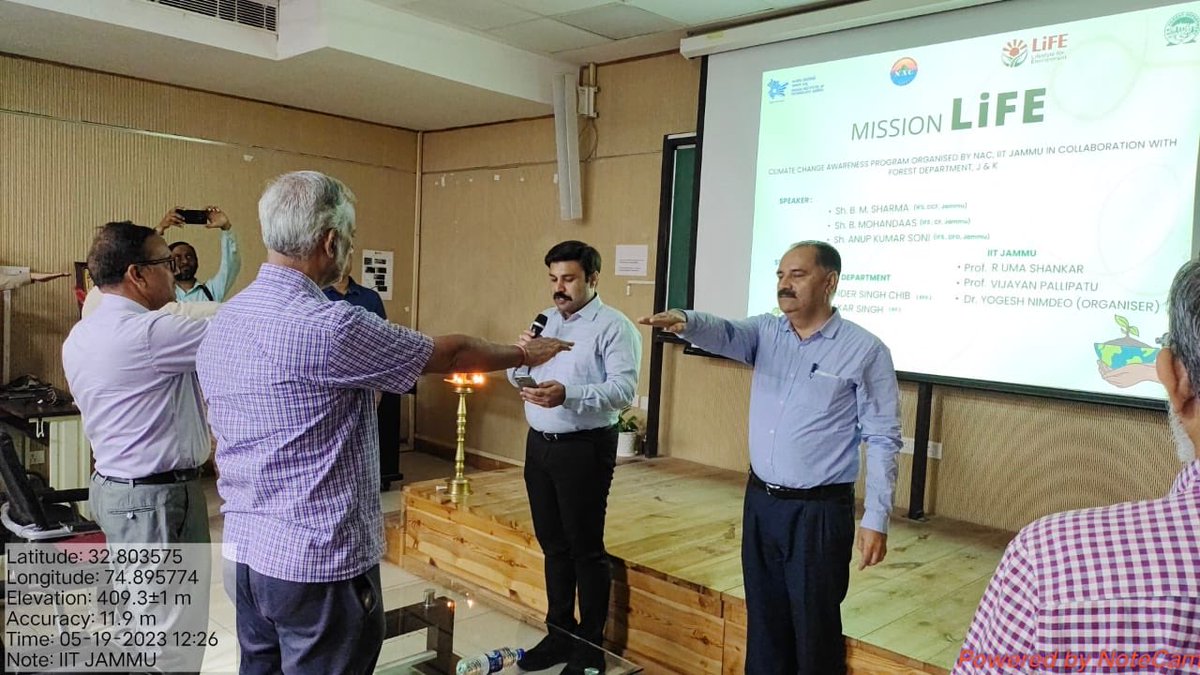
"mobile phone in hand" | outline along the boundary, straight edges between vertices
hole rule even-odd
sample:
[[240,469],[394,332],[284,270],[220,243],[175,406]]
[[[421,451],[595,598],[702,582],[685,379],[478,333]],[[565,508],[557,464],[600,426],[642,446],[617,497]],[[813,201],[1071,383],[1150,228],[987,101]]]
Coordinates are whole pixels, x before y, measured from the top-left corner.
[[208,211],[204,209],[176,209],[176,213],[182,218],[185,224],[198,225],[204,225],[208,223]]
[[528,375],[515,375],[514,378],[515,382],[522,388],[536,388],[540,387],[539,383],[534,379]]

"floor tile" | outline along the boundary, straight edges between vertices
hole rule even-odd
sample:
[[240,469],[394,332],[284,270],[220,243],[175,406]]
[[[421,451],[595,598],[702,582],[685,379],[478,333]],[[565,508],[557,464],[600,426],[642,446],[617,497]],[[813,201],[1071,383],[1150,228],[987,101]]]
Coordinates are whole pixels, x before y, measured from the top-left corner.
[[509,616],[499,611],[492,611],[476,616],[457,620],[455,627],[455,651],[464,657],[506,647],[528,649],[532,647],[546,635],[545,631]]
[[422,579],[406,571],[397,565],[386,561],[381,561],[380,568],[381,588],[385,589],[389,589],[397,586],[409,584],[418,581]]
[[239,663],[236,638],[234,633],[223,628],[210,626],[210,631],[216,636],[217,644],[206,648],[202,669],[202,673],[237,674]]

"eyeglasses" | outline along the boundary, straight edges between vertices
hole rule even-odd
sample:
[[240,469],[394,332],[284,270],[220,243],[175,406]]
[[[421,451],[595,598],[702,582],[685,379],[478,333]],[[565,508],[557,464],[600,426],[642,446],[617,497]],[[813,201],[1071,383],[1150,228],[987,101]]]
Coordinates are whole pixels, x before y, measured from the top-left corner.
[[138,262],[134,265],[143,266],[149,266],[161,264],[167,264],[169,269],[173,274],[177,272],[177,266],[175,258],[172,256],[163,258]]

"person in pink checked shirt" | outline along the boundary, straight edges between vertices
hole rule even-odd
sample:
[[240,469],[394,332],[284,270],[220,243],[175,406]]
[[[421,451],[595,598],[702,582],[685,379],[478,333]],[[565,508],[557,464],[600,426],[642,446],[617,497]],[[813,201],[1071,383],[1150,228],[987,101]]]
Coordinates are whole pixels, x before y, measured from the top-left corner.
[[1156,371],[1169,399],[1168,421],[1177,453],[1184,467],[1165,498],[1054,514],[1028,525],[1012,540],[979,606],[953,670],[954,675],[985,673],[1200,673],[1200,461],[1196,449],[1200,439],[1200,262],[1190,261],[1178,271],[1169,293],[1169,339],[1157,358]]

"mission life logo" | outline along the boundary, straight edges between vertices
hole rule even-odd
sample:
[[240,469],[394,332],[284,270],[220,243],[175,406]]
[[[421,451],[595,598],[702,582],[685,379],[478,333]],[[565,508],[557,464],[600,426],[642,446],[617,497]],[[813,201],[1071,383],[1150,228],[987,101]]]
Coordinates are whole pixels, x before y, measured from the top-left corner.
[[1007,42],[1002,53],[1002,61],[1005,66],[1014,68],[1023,64],[1028,59],[1028,48],[1025,42],[1019,39],[1014,39]]
[[918,66],[916,61],[910,57],[902,57],[893,64],[890,71],[890,78],[894,85],[901,86],[905,86],[912,82],[916,77],[918,72]]
[[1200,31],[1200,16],[1192,12],[1180,12],[1169,19],[1164,29],[1164,36],[1168,46],[1175,46],[1195,43]]
[[1067,57],[1068,33],[1038,36],[1028,41],[1021,38],[1012,38],[1005,43],[1001,51],[1001,61],[1004,66],[1011,68],[1017,68],[1026,63],[1036,64],[1052,61],[1062,60]]

